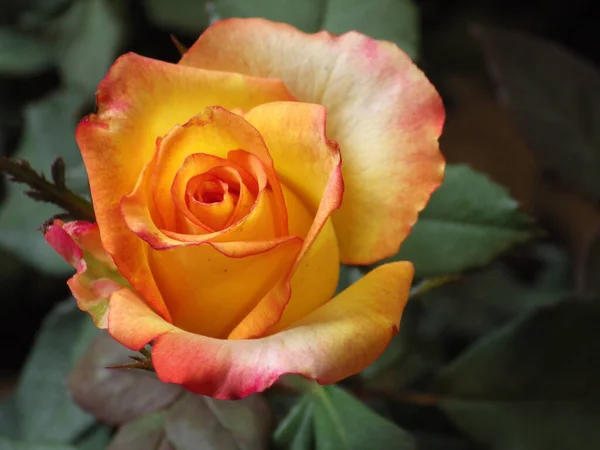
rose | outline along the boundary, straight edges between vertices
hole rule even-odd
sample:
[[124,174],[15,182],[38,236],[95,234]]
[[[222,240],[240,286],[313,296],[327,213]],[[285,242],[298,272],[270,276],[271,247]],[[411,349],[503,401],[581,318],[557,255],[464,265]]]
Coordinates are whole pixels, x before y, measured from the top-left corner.
[[152,341],[152,359],[159,378],[216,398],[238,398],[267,388],[282,374],[295,373],[327,384],[356,373],[376,359],[397,330],[414,271],[408,262],[382,265],[335,297],[340,263],[369,264],[396,253],[433,190],[441,183],[444,165],[437,142],[445,115],[435,88],[396,45],[374,40],[355,32],[336,37],[324,32],[307,35],[290,26],[256,19],[218,21],[205,32],[176,65],[128,54],[118,58],[97,91],[98,111],[83,120],[75,133],[88,173],[97,224],[55,222],[46,231],[46,240],[79,271],[68,283],[81,309],[85,310],[120,343],[136,351]]

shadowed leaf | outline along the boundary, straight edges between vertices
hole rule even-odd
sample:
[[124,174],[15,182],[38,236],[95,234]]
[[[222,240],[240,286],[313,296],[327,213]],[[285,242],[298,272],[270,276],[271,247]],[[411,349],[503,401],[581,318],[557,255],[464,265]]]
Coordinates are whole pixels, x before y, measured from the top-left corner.
[[165,413],[161,412],[145,416],[135,421],[129,423],[120,428],[114,439],[106,450],[174,450],[174,447],[168,442],[164,428]]
[[474,35],[480,43],[489,66],[490,72],[496,83],[501,104],[507,108],[528,145],[538,158],[543,167],[564,181],[596,199],[600,199],[600,128],[596,125],[600,119],[600,71],[589,62],[559,45],[525,33],[485,27],[474,27]]
[[279,425],[276,430],[273,437],[275,443],[278,448],[293,450],[312,450],[313,438],[314,431],[313,426],[314,398],[311,394],[302,397],[291,409]]
[[360,450],[368,448],[392,448],[400,450],[416,450],[416,444],[414,438],[395,424],[372,411],[365,405],[335,385],[315,389],[315,402],[313,418],[317,448],[321,450]]
[[496,184],[484,175],[464,165],[449,165],[446,170],[444,183],[432,196],[426,208],[420,213],[419,218],[412,231],[393,260],[410,260],[415,264],[416,277],[432,277],[457,274],[467,269],[482,266],[513,246],[526,241],[532,237],[532,220],[518,210],[518,205],[503,187]]
[[103,332],[93,342],[69,376],[68,381],[68,387],[75,401],[81,408],[94,414],[101,422],[113,425],[125,424],[153,412],[161,410],[176,400],[183,393],[179,385],[163,383],[158,380],[155,373],[139,370],[106,368],[109,366],[127,362],[132,351],[122,346],[112,339],[107,333]]
[[19,32],[6,28],[0,28],[0,74],[17,75],[23,75],[40,71],[49,67],[52,63],[51,47],[41,39],[35,36]]
[[440,405],[455,425],[478,442],[495,450],[545,450],[552,448],[568,450],[593,449],[600,447],[600,434],[596,425],[600,419],[600,388],[597,381],[600,376],[600,342],[597,338],[597,325],[600,318],[600,305],[568,299],[556,305],[538,308],[483,338],[441,372],[437,381],[437,389],[441,397]]
[[166,425],[167,437],[177,450],[196,450],[200,448],[207,450],[259,450],[267,448],[270,440],[271,414],[265,401],[261,396],[255,395],[236,401],[220,401],[197,395],[188,394],[183,397],[168,410],[166,417]]
[[169,32],[184,32],[196,37],[208,26],[209,17],[205,4],[209,3],[205,0],[171,0],[167,2],[163,0],[144,0],[144,5],[151,22],[157,26]]
[[19,422],[23,436],[32,441],[65,443],[69,442],[94,423],[94,417],[80,410],[73,402],[65,386],[66,375],[85,350],[98,331],[89,318],[78,310],[74,300],[70,299],[56,307],[46,318],[38,335],[34,346],[28,358],[17,387],[15,399]]

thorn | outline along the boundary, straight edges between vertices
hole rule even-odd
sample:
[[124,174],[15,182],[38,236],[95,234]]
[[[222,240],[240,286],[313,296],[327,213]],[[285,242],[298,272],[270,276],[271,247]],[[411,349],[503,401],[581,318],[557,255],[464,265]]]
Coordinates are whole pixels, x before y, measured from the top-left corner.
[[143,360],[135,363],[119,365],[111,366],[106,366],[107,369],[139,369],[149,371],[154,371],[154,368],[151,361],[147,360]]
[[182,57],[185,53],[186,53],[188,49],[172,34],[171,33],[170,37],[173,43],[179,52]]
[[51,166],[51,173],[52,179],[56,186],[62,189],[66,187],[65,174],[66,167],[64,161],[61,157],[57,157]]

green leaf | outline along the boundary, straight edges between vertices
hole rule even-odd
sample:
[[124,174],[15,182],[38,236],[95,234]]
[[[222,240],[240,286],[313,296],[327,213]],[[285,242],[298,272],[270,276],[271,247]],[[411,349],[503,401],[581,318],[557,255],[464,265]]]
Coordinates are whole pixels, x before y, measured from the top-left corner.
[[597,403],[551,402],[482,402],[450,400],[443,403],[442,408],[456,426],[477,442],[492,450],[546,450],[550,449],[571,450],[594,450],[600,448],[600,434],[597,427],[600,422],[600,409]]
[[398,334],[394,336],[384,351],[377,360],[363,370],[361,374],[364,378],[369,379],[378,375],[383,371],[398,363],[407,356],[407,354],[410,350],[409,342],[410,336],[406,329],[407,327],[403,325]]
[[597,338],[597,325],[600,318],[600,304],[569,300],[555,305],[538,308],[483,338],[441,372],[436,383],[442,408],[457,427],[480,443],[496,450],[541,450],[556,448],[568,450],[600,448],[600,435],[597,431],[597,424],[600,419],[600,387],[597,382],[600,375],[600,342]]
[[518,206],[505,189],[493,182],[485,176],[464,165],[451,165],[446,168],[445,182],[432,196],[426,208],[421,213],[410,235],[402,245],[398,254],[391,260],[408,260],[414,263],[417,277],[433,277],[459,273],[467,269],[484,265],[503,252],[515,245],[526,241],[532,237],[532,221],[518,210]]
[[313,419],[313,424],[316,434],[317,450],[360,450],[368,448],[379,449],[392,448],[400,450],[416,450],[416,443],[411,435],[386,419],[373,412],[365,405],[335,385],[316,388],[313,395],[316,395]]
[[401,48],[414,59],[418,56],[420,43],[419,16],[419,11],[413,0],[373,0],[369,1],[359,0],[330,0],[323,2],[325,6],[321,28],[337,34],[352,30],[356,30],[373,38],[395,42]]
[[166,450],[172,448],[166,437],[166,433],[164,428],[165,420],[165,412],[160,412],[147,415],[133,422],[127,424],[120,428],[115,437],[108,448],[108,450]]
[[336,290],[336,294],[341,292],[357,281],[364,276],[364,274],[359,267],[350,266],[343,264],[340,266],[340,270],[338,284]]
[[0,436],[16,439],[21,435],[18,421],[16,404],[14,396],[12,396],[0,403]]
[[215,7],[216,12],[221,18],[238,17],[246,18],[249,17],[262,17],[274,21],[288,23],[306,32],[315,32],[321,29],[320,17],[325,3],[323,0],[306,0],[302,1],[286,0],[254,0],[251,2],[244,0],[215,0]]
[[0,449],[3,450],[77,450],[77,449],[69,445],[53,444],[49,443],[37,442],[26,442],[21,440],[17,440],[6,438],[0,436]]
[[258,395],[250,396],[234,402],[220,401],[197,395],[187,394],[170,407],[167,413],[165,425],[168,439],[177,450],[196,450],[200,448],[208,450],[236,450],[240,448],[267,448],[270,438],[271,415],[267,405],[263,398]]
[[457,281],[446,284],[425,294],[417,299],[424,315],[420,325],[421,331],[429,340],[441,340],[445,334],[477,337],[508,322],[522,313],[537,307],[557,303],[572,291],[572,268],[567,255],[556,247],[547,244],[528,247],[527,257],[521,255],[520,262],[527,264],[534,269],[532,274],[526,281],[518,277],[519,268],[507,260],[497,261],[480,270],[465,275]]
[[92,339],[98,332],[89,317],[78,310],[74,300],[70,299],[56,307],[45,319],[19,380],[15,399],[22,435],[31,441],[65,443],[69,442],[94,423],[94,417],[80,410],[72,401],[65,385],[66,375],[86,349]]
[[52,63],[52,48],[42,38],[7,28],[0,28],[0,74],[14,75],[23,75],[38,72],[49,67]]
[[313,441],[313,425],[314,397],[310,394],[306,394],[295,404],[278,426],[273,436],[273,440],[278,448],[293,450],[311,450]]
[[497,87],[499,100],[508,110],[529,147],[537,156],[542,166],[563,181],[596,199],[600,199],[600,130],[597,125],[600,118],[600,71],[593,64],[559,45],[528,34],[492,28],[477,27],[473,32],[481,45]]
[[100,425],[96,425],[92,431],[88,434],[79,442],[75,446],[77,450],[106,450],[111,440],[112,434],[111,429],[106,426]]
[[20,2],[22,9],[19,14],[19,24],[28,29],[34,29],[42,27],[68,7],[68,5],[79,0],[28,0]]
[[195,37],[199,36],[203,30],[207,27],[209,20],[207,9],[206,0],[171,0],[167,2],[163,0],[145,0],[144,3],[148,16],[149,20],[157,26],[171,33],[182,32],[189,34]]
[[148,414],[163,409],[175,401],[182,394],[182,388],[178,385],[160,382],[154,372],[122,369],[108,369],[107,367],[131,362],[129,358],[133,352],[119,344],[106,332],[102,332],[93,341],[68,377],[67,385],[73,399],[78,405],[94,415],[100,422],[111,425],[119,425],[130,422]]
[[286,22],[306,32],[314,32],[324,29],[337,34],[352,30],[358,31],[377,39],[389,40],[396,43],[413,58],[417,57],[419,42],[419,23],[418,10],[412,0],[330,0],[326,1],[318,0],[255,0],[251,2],[244,0],[217,0],[215,4],[217,14],[222,17],[263,17],[273,21]]
[[124,33],[124,24],[108,0],[86,0],[75,2],[51,27],[60,33],[61,37],[55,49],[59,67],[63,79],[67,85],[75,86],[91,97],[117,55]]
[[490,399],[490,395],[499,400],[568,400],[596,398],[600,400],[600,384],[594,382],[600,375],[600,341],[597,337],[597,325],[600,320],[600,305],[576,300],[567,300],[554,305],[537,308],[496,331],[487,335],[447,367],[440,375],[437,382],[439,392],[445,395]]
[[[71,167],[78,168],[82,165],[81,157],[74,136],[74,132],[79,116],[79,112],[85,103],[86,96],[77,90],[70,89],[58,91],[38,102],[27,106],[25,110],[25,127],[22,138],[15,156],[26,160],[31,163],[32,167],[49,175],[51,166],[57,156],[61,156],[65,161],[67,169],[67,184],[70,178],[69,171]],[[10,182],[7,187],[7,197],[0,211],[0,244],[39,269],[53,273],[68,273],[71,269],[45,241],[39,229],[43,222],[61,211],[56,206],[37,202],[25,196],[26,187]]]

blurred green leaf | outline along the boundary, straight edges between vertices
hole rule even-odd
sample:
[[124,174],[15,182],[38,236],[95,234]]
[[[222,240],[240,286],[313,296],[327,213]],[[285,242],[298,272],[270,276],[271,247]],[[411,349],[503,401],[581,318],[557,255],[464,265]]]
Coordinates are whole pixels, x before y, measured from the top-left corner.
[[527,259],[520,257],[520,263],[531,265],[532,274],[525,280],[519,278],[517,274],[523,274],[524,270],[506,260],[496,262],[480,270],[465,275],[457,281],[449,283],[425,294],[418,299],[422,312],[422,318],[419,322],[420,333],[428,340],[443,339],[444,334],[476,337],[506,323],[522,313],[537,307],[556,303],[571,292],[573,285],[571,264],[566,254],[557,248],[549,245],[537,245],[528,248]]
[[414,354],[413,325],[403,323],[399,333],[394,336],[384,351],[376,361],[362,371],[361,374],[367,380],[375,377],[385,370],[393,366],[401,365],[401,376],[394,376],[394,384],[403,385],[414,376],[415,369],[419,372],[429,366],[429,362],[423,353],[418,351]]
[[290,450],[312,450],[314,438],[313,420],[314,404],[314,397],[310,394],[306,394],[294,405],[278,426],[273,436],[273,440],[278,448]]
[[20,427],[18,421],[16,404],[14,396],[12,396],[0,403],[0,437],[16,439],[21,436]]
[[535,153],[543,167],[555,174],[564,181],[596,199],[600,199],[600,128],[596,125],[600,119],[600,71],[588,61],[556,44],[528,34],[492,28],[476,27],[473,33],[481,45],[492,75],[497,85],[499,99],[513,117],[530,149]]
[[441,407],[460,429],[479,442],[496,450],[545,450],[552,448],[571,450],[600,448],[600,434],[597,427],[600,416],[600,385],[596,382],[600,376],[600,342],[597,338],[597,325],[600,318],[600,304],[574,300],[567,300],[555,305],[538,308],[483,338],[441,372],[437,380],[437,391],[442,400]]
[[461,398],[477,398],[503,400],[567,400],[600,398],[600,384],[595,382],[600,376],[600,342],[597,338],[597,325],[600,321],[600,305],[571,299],[553,305],[537,308],[496,331],[487,335],[442,371],[437,381],[438,390],[441,394],[457,396]]
[[65,83],[80,88],[83,92],[91,97],[117,55],[124,33],[124,24],[108,0],[82,0],[76,2],[60,17],[55,21],[50,28],[60,34],[60,39],[55,50],[60,71]]
[[165,422],[165,412],[160,412],[147,415],[135,421],[128,423],[120,428],[113,440],[107,448],[107,450],[169,450],[173,448],[166,438],[166,433],[164,428]]
[[254,0],[250,2],[243,0],[215,0],[215,9],[217,13],[221,18],[237,17],[262,17],[273,21],[284,22],[288,23],[306,32],[315,32],[321,30],[321,24],[320,20],[325,2],[322,0],[306,0],[302,1],[286,0]]
[[505,189],[493,182],[484,175],[464,165],[449,165],[446,170],[444,183],[432,196],[426,208],[421,213],[410,235],[402,245],[398,254],[390,259],[412,261],[415,266],[416,277],[433,277],[459,273],[467,269],[484,265],[506,250],[519,243],[525,242],[532,237],[532,221],[518,210],[518,206]]
[[236,401],[220,401],[186,392],[180,399],[161,411],[152,413],[122,426],[108,448],[110,450],[196,450],[200,448],[210,450],[267,449],[270,441],[271,414],[265,401],[261,396],[255,395]]
[[28,441],[43,442],[68,443],[95,422],[94,417],[80,410],[72,401],[65,385],[67,373],[71,370],[77,360],[87,348],[91,340],[98,332],[91,320],[77,308],[74,299],[69,299],[55,308],[46,318],[36,339],[34,346],[29,355],[17,387],[15,400],[22,434]]
[[[77,169],[82,165],[81,157],[74,136],[74,132],[79,116],[79,112],[85,103],[86,96],[76,89],[58,91],[38,102],[30,105],[25,110],[25,127],[22,138],[15,156],[29,161],[34,169],[49,174],[51,166],[57,156],[62,156],[66,164],[68,181],[71,166]],[[25,186],[8,182],[6,199],[0,210],[0,245],[6,247],[31,264],[45,271],[53,273],[67,273],[71,269],[45,241],[39,229],[42,223],[61,211],[55,205],[36,202],[24,195]]]
[[417,57],[419,44],[419,20],[418,9],[412,0],[327,0],[308,0],[304,1],[290,0],[255,0],[251,2],[244,0],[215,0],[216,13],[221,17],[263,17],[273,21],[286,22],[306,32],[314,32],[324,29],[337,34],[352,30],[358,31],[377,39],[389,40],[396,43],[413,58]]
[[52,55],[52,47],[38,36],[21,32],[7,28],[0,28],[0,74],[14,75],[24,75],[40,71],[50,66],[53,60]]
[[160,0],[145,0],[144,4],[150,21],[157,26],[169,32],[174,33],[180,31],[196,37],[208,26],[209,18],[206,6],[207,0],[172,0],[168,1]]
[[340,293],[348,287],[353,284],[360,279],[364,275],[360,268],[343,264],[340,267],[339,278],[336,293]]
[[442,408],[449,416],[456,426],[477,442],[491,450],[547,450],[551,449],[570,450],[595,450],[600,448],[600,433],[597,428],[600,421],[600,410],[598,403],[552,402],[504,402],[500,401],[488,402],[449,400],[442,403]]
[[315,432],[317,450],[362,450],[368,448],[379,449],[392,448],[400,450],[413,450],[417,448],[414,438],[408,433],[390,421],[378,415],[361,402],[350,395],[340,388],[334,385],[316,388],[314,392],[315,400],[313,419],[313,425]]
[[337,34],[352,30],[356,30],[376,39],[386,40],[394,42],[414,59],[418,56],[420,43],[419,11],[413,0],[329,0],[323,3],[325,7],[321,28]]
[[197,395],[187,394],[170,407],[166,415],[165,424],[168,439],[177,450],[196,450],[200,448],[208,450],[236,450],[240,448],[253,448],[260,449],[267,448],[270,441],[271,414],[265,401],[261,396],[255,395],[234,402],[215,400],[211,398]]
[[75,445],[77,450],[106,450],[111,440],[112,434],[111,430],[109,427],[102,425],[96,425],[92,431],[88,435]]
[[80,0],[22,0],[19,5],[21,10],[19,17],[19,24],[26,28],[38,28],[48,23],[48,21],[65,10],[71,4]]
[[282,421],[274,434],[274,440],[277,447],[288,450],[353,450],[388,448],[413,450],[417,448],[414,438],[395,424],[374,412],[361,402],[336,385],[323,386],[298,379],[299,384],[306,392]]
[[0,449],[3,450],[78,450],[74,447],[69,445],[54,444],[48,443],[38,443],[26,442],[21,440],[17,440],[6,438],[0,436]]

